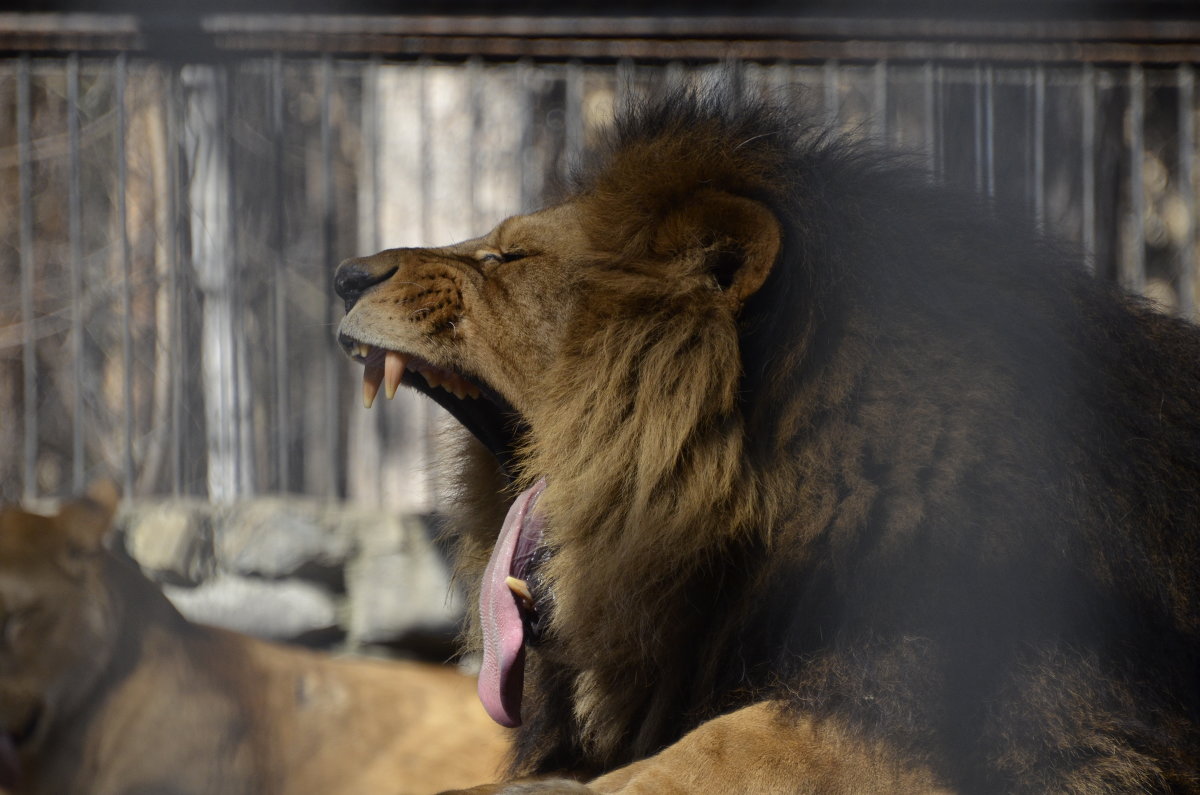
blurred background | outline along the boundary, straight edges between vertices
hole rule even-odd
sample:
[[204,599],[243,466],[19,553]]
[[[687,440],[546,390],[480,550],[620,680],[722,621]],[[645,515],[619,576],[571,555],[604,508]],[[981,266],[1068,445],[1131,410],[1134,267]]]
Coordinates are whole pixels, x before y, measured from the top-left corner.
[[1200,54],[1200,16],[1187,4],[996,3],[782,3],[712,4],[533,3],[518,12],[492,3],[261,3],[249,14],[230,3],[27,3],[0,14],[0,284],[0,488],[0,499],[33,502],[80,491],[95,476],[115,476],[128,496],[119,541],[191,616],[279,639],[444,658],[460,610],[433,534],[444,491],[432,463],[442,418],[433,403],[405,393],[369,412],[360,407],[360,371],[339,352],[333,334],[342,311],[331,292],[331,269],[343,258],[394,246],[441,244],[473,236],[502,218],[554,199],[569,167],[625,98],[651,86],[698,83],[724,73],[747,95],[800,104],[844,133],[915,154],[936,175],[1017,207],[1037,225],[1084,248],[1096,274],[1154,298],[1164,311],[1195,317],[1200,298],[1196,245],[1197,59]]

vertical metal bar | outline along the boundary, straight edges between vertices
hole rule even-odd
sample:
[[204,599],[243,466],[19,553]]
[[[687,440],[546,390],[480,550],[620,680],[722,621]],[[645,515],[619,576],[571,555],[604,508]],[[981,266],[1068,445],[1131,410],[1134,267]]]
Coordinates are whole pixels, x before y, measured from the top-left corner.
[[617,62],[616,73],[615,102],[615,109],[619,111],[625,108],[631,100],[634,94],[636,74],[635,66],[631,58],[622,58]]
[[688,77],[686,69],[681,61],[673,59],[667,62],[664,72],[664,81],[669,90],[675,91],[684,89],[687,85]]
[[122,353],[124,416],[123,485],[125,495],[132,495],[134,476],[133,440],[134,434],[134,383],[133,374],[134,362],[132,324],[133,290],[132,260],[128,232],[127,186],[128,182],[126,148],[127,125],[125,103],[127,80],[127,55],[122,53],[117,56],[115,79],[116,151],[118,178],[117,211],[118,237],[122,279]]
[[[535,75],[532,63],[527,59],[523,59],[517,63],[517,84],[519,116],[521,126],[519,155],[522,165],[520,179],[520,207],[522,212],[527,212],[533,209],[539,199],[535,194],[534,179],[538,171],[534,156],[534,123],[533,82]],[[622,83],[618,66],[618,84]],[[618,88],[618,97],[623,93]],[[628,96],[627,89],[624,95]]]
[[1179,256],[1179,271],[1177,276],[1178,308],[1180,314],[1185,317],[1191,317],[1196,308],[1196,264],[1195,255],[1196,233],[1196,206],[1194,185],[1195,105],[1195,73],[1192,64],[1181,64],[1178,69],[1179,115],[1179,174],[1178,179],[1180,198],[1186,210],[1187,227]]
[[[368,115],[369,123],[364,133],[365,155],[368,169],[371,175],[371,205],[366,208],[369,215],[368,251],[372,252],[379,251],[382,247],[381,224],[381,192],[379,183],[380,165],[380,125],[381,111],[379,105],[379,77],[383,66],[382,56],[372,55],[368,62],[368,89],[365,93],[366,111]],[[478,139],[473,137],[471,141],[472,148],[471,157],[475,158],[478,147]],[[472,109],[472,123],[479,123],[478,107]],[[473,196],[475,188],[475,175],[472,169],[470,188]]]
[[935,173],[940,178],[944,178],[947,168],[946,135],[946,115],[947,111],[946,88],[946,68],[940,64],[936,67],[935,118],[935,148],[936,152]]
[[925,150],[930,174],[937,174],[937,116],[934,67],[932,61],[926,61],[922,68],[925,136]]
[[738,112],[745,105],[747,81],[745,63],[736,57],[723,60],[723,75],[729,90],[729,101],[734,112]]
[[1130,157],[1130,217],[1133,239],[1130,245],[1129,257],[1122,257],[1121,277],[1123,285],[1129,290],[1140,293],[1145,289],[1144,187],[1143,170],[1145,95],[1144,71],[1141,65],[1136,63],[1130,66],[1129,125]]
[[242,496],[253,493],[253,472],[250,423],[253,413],[249,410],[246,377],[248,366],[244,341],[243,290],[238,288],[242,279],[238,233],[240,225],[231,220],[239,217],[237,182],[238,169],[236,143],[234,134],[236,109],[236,76],[234,64],[224,64],[221,68],[221,76],[224,87],[224,147],[227,154],[228,177],[226,184],[227,218],[231,219],[228,232],[229,270],[232,281],[229,291],[232,376],[229,386],[232,412],[232,441],[235,493]]
[[837,60],[826,60],[822,67],[825,120],[827,126],[831,129],[837,128],[840,114],[839,103],[839,78],[840,68]]
[[1039,229],[1044,229],[1045,221],[1045,122],[1046,118],[1045,95],[1046,82],[1044,66],[1040,64],[1035,68],[1034,81],[1034,121],[1032,146],[1033,154],[1033,210],[1035,222]]
[[1085,261],[1089,270],[1095,270],[1096,234],[1096,187],[1095,182],[1096,126],[1097,122],[1095,69],[1091,63],[1084,63],[1082,70],[1081,84],[1082,154],[1082,232]]
[[34,262],[33,249],[34,231],[31,112],[31,73],[30,56],[21,54],[18,64],[17,109],[20,211],[19,226],[21,312],[23,380],[23,496],[26,500],[34,498],[37,492],[36,473],[38,437],[38,402],[34,306]]
[[776,103],[790,104],[791,98],[790,92],[793,76],[791,64],[782,59],[776,61],[767,67],[769,100]]
[[994,92],[995,75],[993,66],[989,64],[985,69],[984,98],[984,147],[985,169],[985,190],[989,199],[994,198],[996,190],[995,167],[995,122],[994,113],[995,109]]
[[418,205],[419,225],[421,237],[421,245],[428,246],[433,244],[429,208],[432,184],[432,173],[430,132],[432,125],[429,115],[430,111],[428,76],[431,60],[427,57],[422,57],[417,64],[418,96],[418,150],[420,154],[420,176],[421,196]]
[[83,417],[84,405],[82,386],[84,382],[83,349],[83,285],[81,163],[79,99],[79,55],[74,52],[67,57],[67,110],[69,171],[68,178],[68,226],[71,285],[71,334],[70,339],[73,379],[75,385],[72,415],[72,491],[81,494],[85,486]]
[[[335,217],[333,157],[332,103],[334,76],[332,56],[327,53],[321,56],[321,80],[320,125],[322,173],[321,181],[322,242],[320,271],[324,271],[334,259]],[[325,448],[332,466],[323,468],[328,481],[323,486],[327,495],[339,494],[337,473],[343,470],[338,442],[340,422],[331,421],[326,424]],[[340,417],[339,385],[340,379],[333,335],[328,335],[330,348],[326,353],[326,376],[325,381],[326,405],[331,417]],[[327,302],[327,321],[333,329],[337,321],[335,302]]]
[[[434,245],[431,209],[434,183],[431,132],[435,128],[435,123],[431,116],[429,74],[432,69],[432,59],[423,56],[418,62],[419,94],[418,98],[420,169],[419,223],[422,245]],[[436,474],[436,468],[432,466],[434,455],[433,439],[437,431],[437,415],[429,401],[421,401],[417,404],[420,415],[419,419],[423,432],[420,442],[420,459],[426,467],[425,490],[422,502],[429,507],[437,504],[439,491]],[[525,102],[524,73],[529,68],[527,60],[517,66],[518,103]],[[524,189],[527,169],[522,169],[522,198],[524,201]],[[523,146],[517,157],[524,158],[528,154]],[[527,119],[527,114],[521,113],[522,120]]]
[[886,61],[880,60],[873,66],[873,114],[875,121],[875,132],[876,138],[881,144],[887,142],[888,128],[888,70]]
[[290,456],[290,393],[288,381],[287,288],[289,276],[285,251],[285,203],[284,128],[284,75],[282,53],[276,52],[272,57],[270,71],[270,121],[272,137],[273,177],[274,182],[271,235],[275,277],[271,279],[273,322],[272,340],[274,379],[274,418],[275,428],[274,449],[277,488],[283,493],[291,489]]
[[[481,155],[482,148],[483,116],[482,110],[484,96],[482,59],[478,56],[473,56],[468,60],[467,67],[469,127],[469,151],[467,155],[469,162],[467,177],[467,188],[470,204],[470,221],[472,230],[481,230],[483,223],[482,210],[479,192],[479,176],[483,167]],[[570,109],[572,65],[567,67],[566,90],[567,117],[565,121],[565,133],[567,141],[567,151],[571,152],[572,138],[572,122]],[[578,64],[573,68],[578,69]]]
[[[363,183],[359,191],[360,202],[359,245],[369,252],[379,251],[382,247],[381,220],[383,187],[380,174],[382,115],[382,56],[372,55],[368,61],[362,81],[363,100],[361,137],[363,149],[362,161],[358,169]],[[349,476],[346,481],[347,497],[366,488],[373,497],[376,505],[383,506],[385,497],[389,492],[384,463],[388,434],[387,413],[380,411],[360,413],[351,429],[356,437],[351,437],[359,448],[356,453],[347,448],[347,455],[370,461],[364,470],[354,471],[348,459],[345,465]],[[475,183],[473,161],[477,156],[478,142],[472,137],[467,156],[473,163],[468,175],[472,220],[476,211]],[[363,433],[370,434],[369,438],[360,438]],[[474,55],[470,61],[478,62]]]
[[183,266],[181,254],[181,202],[182,179],[180,163],[181,110],[180,103],[182,88],[178,67],[170,67],[167,90],[167,154],[168,160],[167,177],[168,181],[169,253],[168,289],[172,308],[170,393],[171,485],[173,495],[180,496],[183,485],[184,438],[183,417],[185,342],[183,334],[185,313],[180,272]]
[[983,165],[983,97],[982,82],[983,84],[982,68],[980,64],[976,63],[973,70],[973,114],[972,118],[973,128],[974,154],[974,186],[977,193],[983,193],[984,170]]
[[[583,67],[578,60],[570,60],[566,68],[565,93],[565,144],[569,163],[573,165],[578,163],[584,148],[585,133],[583,113],[583,108],[585,92]],[[666,67],[670,75],[671,64],[676,62],[672,62]],[[673,86],[678,84],[669,83]]]

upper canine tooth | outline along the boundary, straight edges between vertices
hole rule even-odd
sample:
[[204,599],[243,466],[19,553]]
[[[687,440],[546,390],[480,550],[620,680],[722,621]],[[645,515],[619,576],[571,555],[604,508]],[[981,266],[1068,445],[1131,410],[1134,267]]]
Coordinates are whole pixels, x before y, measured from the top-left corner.
[[378,393],[379,388],[384,379],[384,368],[377,365],[365,367],[363,375],[363,402],[365,408],[370,409]]
[[400,382],[404,371],[407,358],[404,354],[394,351],[387,351],[384,364],[384,380],[385,394],[389,400],[393,399]]

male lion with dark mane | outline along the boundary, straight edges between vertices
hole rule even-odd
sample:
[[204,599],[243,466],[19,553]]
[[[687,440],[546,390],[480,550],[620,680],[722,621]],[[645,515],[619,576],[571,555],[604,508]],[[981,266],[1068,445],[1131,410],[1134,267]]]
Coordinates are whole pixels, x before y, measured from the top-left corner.
[[405,382],[443,404],[476,438],[462,464],[463,499],[453,528],[461,574],[480,602],[474,644],[484,652],[479,695],[495,720],[519,728],[510,774],[525,780],[481,791],[643,793],[954,792],[958,793],[1200,791],[1200,330],[1090,277],[1078,259],[1032,233],[1026,219],[929,179],[902,161],[835,140],[774,110],[684,96],[649,104],[625,114],[566,202],[505,221],[482,237],[441,248],[391,250],[341,264],[334,283],[347,308],[339,340],[365,367],[365,402]]

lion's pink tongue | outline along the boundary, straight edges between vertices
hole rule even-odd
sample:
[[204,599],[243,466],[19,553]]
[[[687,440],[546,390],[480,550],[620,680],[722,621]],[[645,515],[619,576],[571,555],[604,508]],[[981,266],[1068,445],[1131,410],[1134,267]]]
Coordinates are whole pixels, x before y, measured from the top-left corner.
[[480,607],[483,635],[483,657],[478,683],[478,693],[487,713],[499,724],[508,727],[519,727],[524,665],[524,627],[515,597],[505,581],[513,572],[513,560],[523,531],[529,527],[533,517],[533,509],[538,497],[547,484],[543,479],[519,495],[509,510],[485,570],[480,597]]
[[20,774],[20,761],[11,737],[6,733],[0,731],[0,788],[8,790],[15,789],[19,782]]

